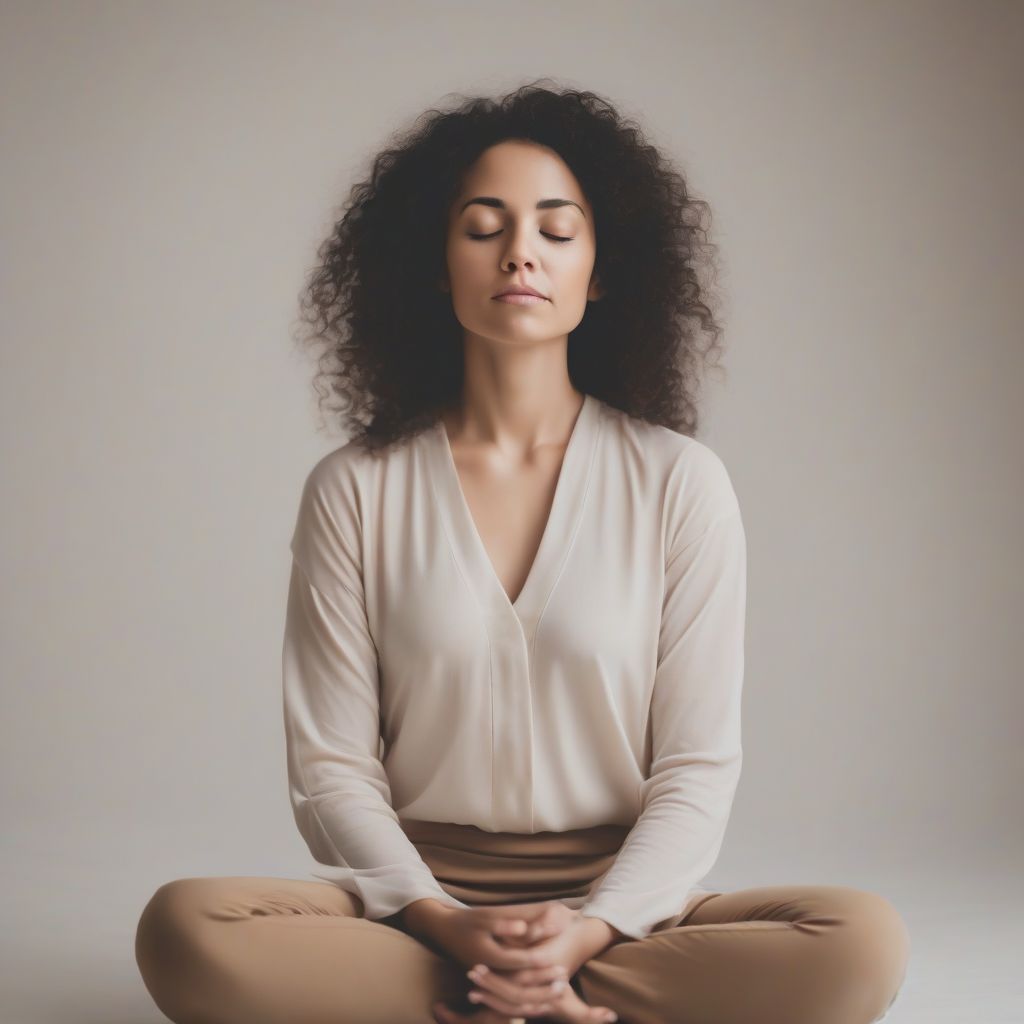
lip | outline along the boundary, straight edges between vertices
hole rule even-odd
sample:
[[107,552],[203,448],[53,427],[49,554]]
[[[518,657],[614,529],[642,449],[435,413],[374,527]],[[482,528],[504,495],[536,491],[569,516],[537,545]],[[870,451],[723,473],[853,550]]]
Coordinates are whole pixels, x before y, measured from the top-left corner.
[[525,286],[513,286],[493,296],[494,299],[500,299],[515,296],[530,296],[540,299],[546,299],[546,297],[531,287]]
[[503,293],[493,297],[493,300],[507,304],[512,304],[525,306],[528,305],[540,304],[547,301],[546,298],[529,293]]

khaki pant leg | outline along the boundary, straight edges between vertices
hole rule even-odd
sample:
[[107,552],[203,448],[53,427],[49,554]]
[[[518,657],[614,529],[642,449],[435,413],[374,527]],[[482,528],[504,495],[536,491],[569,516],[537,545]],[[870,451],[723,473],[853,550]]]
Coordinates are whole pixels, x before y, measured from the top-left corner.
[[455,999],[467,988],[459,968],[395,926],[363,919],[360,901],[328,882],[269,877],[230,877],[180,878],[160,886],[147,903],[138,922],[135,943],[136,960],[146,986],[158,1007],[176,1024],[423,1024],[432,1020],[430,1005],[437,1000]]
[[616,944],[583,965],[574,982],[587,1003],[614,1008],[623,1024],[869,1024],[883,1018],[905,979],[910,953],[909,932],[899,912],[885,897],[873,892],[839,885],[775,885],[722,893],[706,898],[679,924],[637,940]]

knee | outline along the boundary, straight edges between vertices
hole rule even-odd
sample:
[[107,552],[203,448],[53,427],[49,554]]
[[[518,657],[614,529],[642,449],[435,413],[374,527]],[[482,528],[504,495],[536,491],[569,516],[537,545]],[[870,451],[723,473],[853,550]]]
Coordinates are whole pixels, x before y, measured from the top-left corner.
[[843,1017],[854,1023],[870,1024],[882,1018],[892,1004],[904,981],[910,958],[909,931],[904,919],[893,903],[879,893],[847,887],[833,887],[836,927],[830,930],[831,941],[823,944],[824,954],[823,972],[832,976],[835,986],[833,993],[850,1011]]
[[135,937],[135,959],[146,987],[159,1008],[177,1024],[209,1024],[211,1018],[203,1012],[204,992],[211,986],[215,968],[212,955],[213,945],[208,931],[210,921],[208,914],[217,880],[204,878],[180,878],[161,885],[148,900],[138,921]]
[[145,958],[170,946],[176,946],[193,941],[200,927],[214,880],[203,878],[179,878],[161,885],[148,900],[139,919],[136,932],[136,955]]

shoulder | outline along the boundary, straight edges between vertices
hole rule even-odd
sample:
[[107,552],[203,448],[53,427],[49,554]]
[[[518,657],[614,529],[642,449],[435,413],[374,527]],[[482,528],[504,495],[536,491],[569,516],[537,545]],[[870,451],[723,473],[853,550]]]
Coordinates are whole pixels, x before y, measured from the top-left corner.
[[313,498],[320,500],[350,500],[358,490],[361,476],[366,472],[369,457],[353,439],[321,456],[307,469],[302,488],[303,498],[307,500]]
[[658,489],[658,497],[665,505],[671,519],[687,518],[698,524],[702,520],[709,524],[715,518],[739,511],[739,503],[730,472],[720,454],[705,442],[667,427],[634,417],[616,408],[602,404],[603,414],[617,443],[643,467],[642,479]]
[[366,496],[369,492],[369,478],[374,470],[375,460],[383,457],[366,450],[353,439],[319,457],[305,472],[300,491],[290,544],[291,551],[313,582],[326,591],[332,577],[347,578],[361,562],[363,524],[366,517]]
[[375,482],[390,467],[407,459],[413,438],[411,437],[375,451],[365,447],[354,439],[335,448],[318,458],[306,472],[302,488],[303,502],[315,502],[338,511],[339,515],[362,515],[363,503]]
[[412,458],[413,442],[418,435],[413,435],[388,446],[373,450],[352,439],[322,455],[307,469],[302,483],[291,546],[299,557],[330,549],[345,551],[354,561],[362,545],[364,524],[374,515],[374,496],[393,469],[399,478],[405,475],[407,461]]

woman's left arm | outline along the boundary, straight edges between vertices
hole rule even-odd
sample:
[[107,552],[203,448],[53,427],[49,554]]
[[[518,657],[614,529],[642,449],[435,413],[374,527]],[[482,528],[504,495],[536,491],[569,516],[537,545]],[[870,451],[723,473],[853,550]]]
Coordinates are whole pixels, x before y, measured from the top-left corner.
[[597,881],[580,913],[599,918],[631,938],[644,938],[660,923],[679,914],[689,891],[711,870],[721,847],[741,769],[742,758],[740,706],[743,680],[746,601],[746,537],[740,511],[727,473],[716,455],[702,447],[709,491],[700,528],[676,529],[666,560],[664,597],[657,666],[651,704],[652,754],[650,770],[641,788],[641,811],[609,870]]

